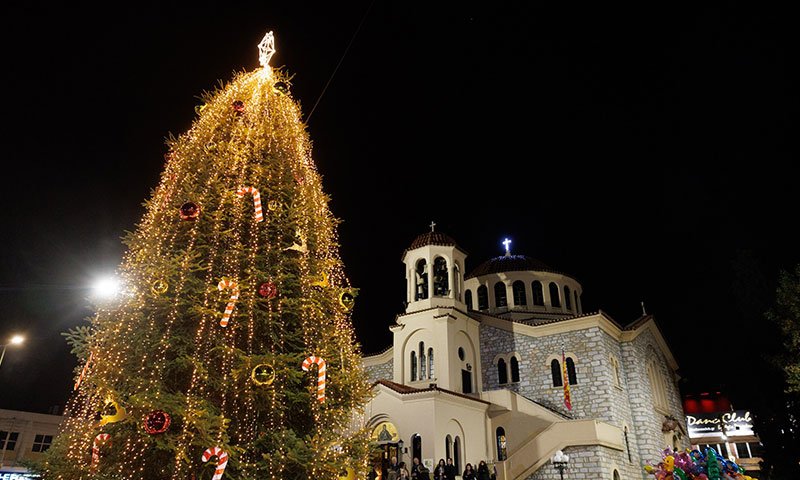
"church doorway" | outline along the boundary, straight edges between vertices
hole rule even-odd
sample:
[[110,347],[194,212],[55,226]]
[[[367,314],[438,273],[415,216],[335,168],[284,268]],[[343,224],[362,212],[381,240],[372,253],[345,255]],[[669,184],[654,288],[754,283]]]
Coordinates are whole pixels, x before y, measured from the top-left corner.
[[372,447],[370,457],[371,466],[377,463],[387,467],[390,464],[393,457],[397,457],[398,462],[403,461],[401,449],[401,441],[399,435],[395,426],[390,422],[385,421],[378,424],[372,431],[371,440]]

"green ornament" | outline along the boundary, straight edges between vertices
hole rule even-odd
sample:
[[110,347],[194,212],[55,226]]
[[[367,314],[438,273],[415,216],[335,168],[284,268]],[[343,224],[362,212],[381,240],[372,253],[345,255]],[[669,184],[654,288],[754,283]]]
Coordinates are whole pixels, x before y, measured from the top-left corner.
[[682,480],[689,480],[689,478],[687,474],[679,467],[674,467],[674,474]]

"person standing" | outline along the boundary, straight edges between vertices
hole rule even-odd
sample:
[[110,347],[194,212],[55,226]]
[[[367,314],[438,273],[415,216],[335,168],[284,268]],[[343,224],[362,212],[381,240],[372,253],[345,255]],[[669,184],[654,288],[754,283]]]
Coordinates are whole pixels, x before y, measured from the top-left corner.
[[476,473],[472,467],[471,463],[467,463],[465,467],[465,469],[462,475],[462,480],[477,480],[477,476]]
[[490,480],[490,473],[487,465],[485,461],[481,460],[479,463],[477,471],[477,480]]
[[418,457],[414,457],[412,465],[410,471],[411,479],[414,480],[419,480],[418,477],[418,469],[420,465],[420,461]]
[[446,465],[444,459],[440,459],[434,470],[434,480],[445,480],[445,474],[446,476],[445,469]]
[[455,480],[455,478],[458,474],[456,467],[453,463],[453,459],[448,457],[445,467],[445,473],[444,480]]
[[397,458],[396,456],[393,456],[390,463],[387,468],[387,480],[397,480],[399,473],[399,469],[400,469]]

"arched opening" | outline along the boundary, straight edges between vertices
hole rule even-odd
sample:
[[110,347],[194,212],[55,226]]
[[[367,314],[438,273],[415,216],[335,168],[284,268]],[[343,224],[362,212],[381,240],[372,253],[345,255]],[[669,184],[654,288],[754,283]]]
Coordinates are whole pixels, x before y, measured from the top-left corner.
[[550,302],[552,307],[561,307],[560,292],[557,284],[553,282],[549,283]]
[[506,363],[504,359],[500,358],[497,363],[498,375],[498,384],[504,384],[508,383]]
[[565,307],[569,310],[573,309],[572,308],[571,295],[570,289],[566,284],[564,287],[564,297]]
[[497,308],[507,307],[507,300],[506,287],[503,282],[497,282],[494,286],[495,304]]
[[417,458],[422,460],[422,441],[421,436],[417,434],[413,434],[411,438],[412,465],[413,463],[413,458]]
[[427,371],[426,365],[426,361],[425,350],[424,342],[419,342],[419,380],[425,380]]
[[527,302],[526,299],[525,285],[524,282],[517,280],[512,285],[513,301],[515,306],[525,306]]
[[560,362],[556,359],[551,360],[551,371],[553,383],[553,387],[559,387],[563,385]]
[[484,285],[478,286],[477,292],[478,310],[488,310],[488,288]]
[[510,358],[510,362],[511,380],[513,382],[519,382],[520,380],[519,368],[519,364],[515,355]]
[[532,284],[533,304],[536,306],[544,306],[545,304],[543,292],[543,287],[541,281],[533,281]]
[[572,357],[567,357],[566,360],[567,373],[570,386],[577,384],[576,370],[574,361]]
[[428,351],[428,358],[429,372],[428,377],[429,379],[433,379],[435,378],[434,371],[434,355],[433,348],[429,348]]
[[410,354],[410,372],[411,376],[410,380],[412,381],[416,381],[417,379],[417,359],[416,352],[412,351]]
[[613,469],[613,480],[620,480],[620,476],[619,471],[615,469],[614,471]]
[[445,439],[445,457],[448,458],[452,458],[452,437],[448,434]]
[[576,291],[573,291],[574,300],[575,308],[576,313],[581,313],[579,306],[577,289]]
[[459,436],[456,436],[454,440],[453,449],[453,464],[456,468],[457,476],[462,471],[461,464],[461,440]]
[[459,301],[461,301],[461,292],[460,288],[461,282],[461,274],[459,266],[457,263],[454,263],[453,279],[454,283],[453,287],[455,294],[455,298]]
[[496,437],[497,457],[498,461],[502,461],[506,460],[507,456],[507,445],[505,433],[503,426],[496,429]]
[[467,307],[468,310],[473,310],[473,303],[472,294],[471,290],[467,289],[466,291],[465,289],[465,303]]
[[427,263],[424,259],[420,259],[417,263],[415,269],[416,284],[415,295],[415,300],[428,299],[428,268]]
[[433,269],[433,280],[434,296],[445,296],[449,295],[449,276],[447,266],[447,261],[442,257],[438,257],[434,260]]

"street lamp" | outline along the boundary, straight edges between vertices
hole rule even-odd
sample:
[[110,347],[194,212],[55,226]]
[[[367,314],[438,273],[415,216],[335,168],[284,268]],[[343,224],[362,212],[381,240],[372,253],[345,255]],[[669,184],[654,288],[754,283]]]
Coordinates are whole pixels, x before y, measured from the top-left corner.
[[569,456],[565,454],[559,449],[551,459],[551,461],[555,469],[559,470],[561,480],[563,480],[564,476],[564,470],[567,469],[567,465],[569,461]]
[[8,343],[2,345],[2,353],[0,353],[0,366],[1,364],[5,354],[6,348],[8,345],[19,345],[24,342],[24,337],[23,337],[19,335],[16,335],[12,337]]

